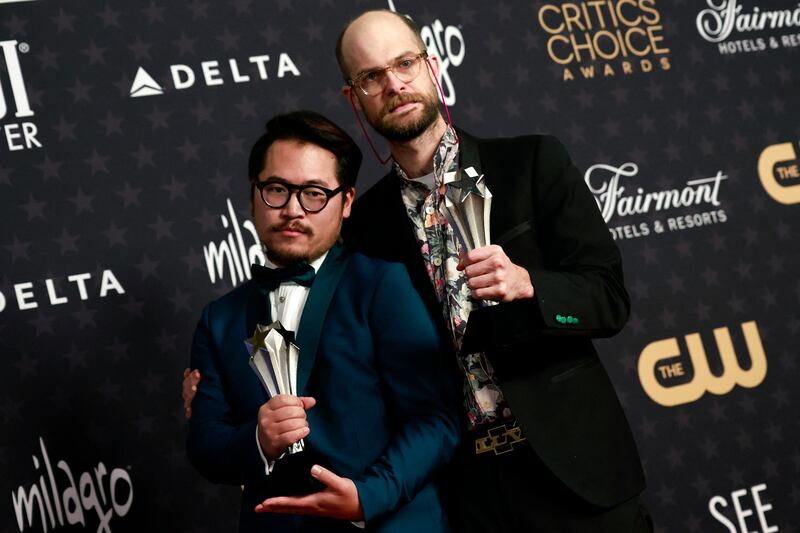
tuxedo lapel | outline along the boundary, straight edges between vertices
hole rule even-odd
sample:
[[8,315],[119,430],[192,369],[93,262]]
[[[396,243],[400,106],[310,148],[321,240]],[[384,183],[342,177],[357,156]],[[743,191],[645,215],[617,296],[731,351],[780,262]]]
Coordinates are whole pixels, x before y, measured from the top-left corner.
[[346,268],[349,258],[343,246],[337,244],[329,251],[325,260],[317,273],[308,295],[299,325],[296,339],[300,352],[297,374],[297,395],[303,395],[316,357],[321,336],[324,321],[333,295]]
[[272,321],[271,312],[268,293],[262,292],[254,282],[250,280],[252,287],[249,293],[247,302],[245,328],[243,340],[252,336],[255,330],[256,324],[269,325]]

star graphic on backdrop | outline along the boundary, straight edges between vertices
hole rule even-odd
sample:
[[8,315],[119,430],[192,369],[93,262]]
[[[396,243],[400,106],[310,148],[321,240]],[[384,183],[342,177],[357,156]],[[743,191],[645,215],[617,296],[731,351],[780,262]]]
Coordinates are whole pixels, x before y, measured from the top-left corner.
[[718,71],[712,80],[712,81],[716,88],[718,92],[724,92],[729,90],[730,88],[729,86],[730,82],[729,78],[722,73]]
[[757,230],[751,227],[747,227],[742,234],[743,239],[745,240],[745,244],[749,247],[757,243],[759,236]]
[[585,127],[582,125],[575,122],[572,122],[567,130],[570,140],[571,144],[576,144],[585,142]]
[[18,17],[12,13],[11,17],[5,22],[3,24],[8,30],[7,34],[11,37],[25,36],[25,27],[28,23],[28,21],[24,19]]
[[723,421],[728,419],[725,411],[727,407],[726,404],[715,399],[712,403],[709,411],[712,415],[714,422],[718,422]]
[[216,230],[216,223],[218,215],[211,213],[204,207],[200,216],[194,218],[193,220],[201,225],[201,230],[203,233]]
[[154,373],[148,368],[146,376],[138,380],[141,384],[146,396],[151,396],[160,393],[163,388],[163,381],[166,376],[162,373]]
[[704,156],[709,156],[715,153],[714,143],[705,136],[703,136],[699,143],[699,145]]
[[43,46],[40,53],[36,54],[35,56],[40,63],[42,69],[46,69],[51,68],[58,70],[58,59],[60,54],[51,51],[47,46]]
[[674,124],[676,130],[688,127],[689,123],[689,113],[682,109],[676,109],[670,116],[670,118]]
[[281,12],[286,11],[293,11],[294,9],[294,4],[293,0],[276,0],[278,7]]
[[653,133],[655,130],[655,121],[650,115],[646,113],[642,113],[636,121],[642,131],[648,133]]
[[[337,91],[332,87],[327,87],[321,94],[327,108],[340,108],[344,103],[341,92]],[[237,109],[239,106],[237,104]]]
[[235,154],[244,154],[244,139],[235,135],[233,131],[230,131],[226,140],[222,141],[222,143],[225,147],[227,151],[229,156],[233,156]]
[[269,26],[264,30],[259,33],[266,41],[269,46],[277,44],[282,42],[282,31],[279,29]]
[[200,161],[199,154],[200,145],[191,142],[187,136],[182,145],[176,149],[182,154],[184,163],[191,160]]
[[142,258],[138,264],[134,265],[136,269],[140,271],[142,275],[142,280],[146,279],[151,276],[156,276],[156,269],[159,263],[158,261],[151,260],[147,254],[143,254]]
[[666,455],[666,457],[670,465],[671,469],[684,466],[683,457],[686,451],[671,445]]
[[176,180],[174,176],[171,176],[169,183],[161,186],[161,188],[169,192],[169,196],[170,202],[174,202],[174,200],[178,198],[182,198],[186,199],[185,190],[187,186],[187,183]]
[[734,292],[729,300],[727,301],[728,305],[733,312],[740,314],[744,312],[744,304],[745,304],[744,300],[740,297],[738,293]]
[[137,163],[137,169],[141,169],[145,166],[155,166],[153,158],[155,151],[147,148],[142,144],[140,143],[136,151],[131,153],[130,156],[136,159]]
[[638,278],[634,283],[630,285],[631,290],[635,295],[638,300],[643,300],[649,298],[649,291],[650,285],[640,278]]
[[49,18],[56,24],[56,33],[60,34],[64,31],[74,32],[73,22],[76,17],[75,15],[70,15],[64,12],[63,8],[59,7],[57,16]]
[[776,73],[781,83],[784,84],[790,83],[792,80],[792,72],[785,65],[781,64],[776,71]]
[[687,410],[683,410],[674,416],[675,421],[680,431],[681,430],[690,429],[692,428],[691,419],[691,414]]
[[156,233],[156,240],[160,241],[164,238],[174,238],[171,229],[173,222],[169,221],[163,219],[160,213],[157,217],[156,222],[147,225]]
[[73,86],[67,89],[73,96],[73,103],[77,103],[81,101],[91,102],[89,91],[93,88],[91,85],[86,85],[81,82],[77,77]]
[[215,194],[219,195],[224,192],[230,192],[231,188],[231,179],[232,179],[230,175],[222,174],[218,169],[215,174],[214,178],[209,178],[208,182],[215,187]]
[[79,237],[78,235],[74,235],[69,233],[66,228],[62,228],[61,236],[53,239],[59,245],[60,249],[60,254],[63,255],[68,252],[78,252],[78,248],[76,244]]
[[784,114],[785,110],[786,102],[774,95],[769,104],[774,114],[779,116]]
[[23,380],[30,376],[37,377],[40,360],[36,357],[30,357],[24,354],[14,365],[18,370],[18,374]]
[[71,315],[78,321],[78,329],[82,330],[87,327],[97,328],[97,325],[94,318],[97,311],[93,309],[88,308],[85,303],[81,303],[80,308]]
[[138,436],[148,435],[153,432],[153,426],[157,417],[145,415],[142,411],[140,411],[138,417],[133,421],[133,425],[137,428]]
[[685,96],[694,96],[696,93],[696,82],[691,78],[684,74],[679,85]]
[[705,281],[706,286],[714,286],[718,285],[718,272],[714,269],[709,266],[708,265],[701,275],[701,276]]
[[151,43],[148,43],[142,40],[141,37],[137,36],[134,42],[126,47],[133,52],[135,60],[147,59],[151,59],[150,53]]
[[69,362],[71,371],[73,371],[79,367],[84,369],[87,368],[86,362],[88,351],[79,349],[74,342],[72,342],[69,351],[63,352],[62,357]]
[[119,306],[123,309],[128,313],[128,318],[143,318],[144,312],[145,301],[141,300],[137,300],[133,298],[129,298],[129,300],[125,303]]
[[251,12],[251,8],[252,0],[232,0],[230,3],[235,9],[237,17],[239,15],[247,14]]
[[703,443],[700,447],[703,451],[707,459],[711,459],[718,456],[719,454],[718,450],[719,446],[719,442],[714,440],[709,437],[706,437]]
[[282,109],[287,112],[298,108],[299,98],[295,92],[285,91],[282,96],[278,100],[281,104]]
[[772,288],[764,287],[760,295],[763,301],[766,308],[771,308],[777,305],[777,299],[775,293]]
[[107,163],[110,157],[100,155],[95,148],[91,154],[88,158],[84,159],[85,163],[89,165],[91,170],[91,175],[93,176],[99,172],[108,173]]
[[105,347],[110,352],[113,357],[114,362],[117,362],[127,360],[130,358],[129,350],[130,348],[130,344],[122,341],[120,338],[115,336],[112,342]]
[[494,4],[493,9],[498,18],[498,21],[503,22],[511,21],[511,6],[510,6],[504,2],[501,2]]
[[621,126],[620,122],[609,116],[601,125],[603,131],[607,137],[611,138],[620,137],[620,132]]
[[62,140],[67,139],[76,140],[75,129],[78,123],[72,122],[67,122],[63,116],[59,116],[59,122],[56,126],[52,126],[52,129],[57,132],[59,141],[64,141]]
[[209,2],[205,2],[200,0],[194,0],[188,4],[187,7],[192,13],[193,20],[200,18],[208,18],[208,14]]
[[755,213],[759,213],[763,211],[765,207],[765,197],[757,195],[750,196],[749,202],[751,207]]
[[675,326],[675,317],[676,317],[675,313],[668,308],[664,307],[659,317],[663,328],[667,329]]
[[770,257],[768,263],[770,267],[772,274],[784,273],[784,256],[777,254],[772,253]]
[[125,228],[120,228],[112,221],[106,230],[102,232],[107,238],[109,247],[119,244],[119,245],[126,246],[127,244],[125,240],[125,234],[128,230]]
[[503,107],[506,113],[509,118],[514,117],[520,116],[520,102],[517,100],[509,97]]
[[13,186],[11,181],[10,176],[13,171],[12,169],[0,165],[0,184],[4,184],[6,185]]
[[191,111],[195,117],[198,125],[206,122],[214,124],[212,114],[214,110],[213,107],[208,106],[202,101],[198,100],[197,104]]
[[147,119],[151,124],[151,128],[154,130],[161,128],[167,128],[168,126],[167,120],[172,113],[171,111],[163,112],[155,105],[152,112],[145,115]]
[[19,240],[16,234],[13,237],[13,242],[10,244],[4,245],[5,249],[8,250],[11,255],[12,262],[22,259],[29,260],[28,252],[27,251],[31,244],[30,242],[24,242]]
[[705,477],[700,473],[698,472],[694,482],[693,481],[692,486],[695,490],[699,498],[703,498],[707,497],[710,493],[710,483],[709,479]]
[[152,25],[156,22],[164,22],[164,12],[166,8],[163,6],[157,6],[155,2],[151,0],[147,8],[141,10],[146,16],[148,20],[148,24]]
[[185,264],[188,272],[192,272],[197,269],[201,268],[203,264],[203,255],[198,252],[194,247],[191,247],[185,255],[181,257],[181,261]]
[[36,316],[27,322],[35,329],[35,336],[38,337],[45,334],[51,335],[54,334],[53,324],[54,318],[50,316],[40,309]]
[[231,33],[228,27],[225,27],[223,32],[214,38],[221,43],[223,48],[226,52],[232,49],[234,50],[238,49],[238,41],[239,37],[237,34]]
[[121,126],[123,119],[114,115],[110,110],[108,110],[104,119],[98,120],[98,123],[105,127],[105,135],[109,136],[114,133],[122,134]]
[[114,401],[122,401],[121,386],[111,381],[110,377],[107,376],[101,385],[97,387],[98,392],[102,395],[106,403]]
[[36,200],[33,196],[29,194],[29,199],[27,203],[19,205],[20,209],[24,210],[27,215],[27,220],[30,221],[36,218],[40,218],[45,219],[43,211],[46,205],[46,202],[41,202]]
[[659,100],[663,100],[663,85],[651,78],[648,83],[646,89],[647,92],[651,101]]
[[710,315],[709,316],[710,307],[703,302],[702,301],[698,301],[694,309],[694,311],[699,321],[700,320],[705,320],[709,319]]
[[779,384],[771,394],[773,398],[775,405],[779,408],[790,405],[789,394],[787,390],[782,387]]
[[645,334],[647,330],[644,325],[647,320],[637,315],[636,315],[629,319],[629,325],[632,330],[636,335],[640,335]]
[[113,26],[119,28],[120,26],[119,19],[121,12],[113,10],[107,3],[103,11],[96,15],[101,18],[103,22],[104,27],[107,28]]
[[71,196],[67,198],[71,203],[75,204],[75,214],[77,215],[85,211],[94,212],[94,210],[92,207],[92,201],[94,200],[94,196],[89,194],[84,193],[82,188],[78,187],[78,191],[75,196]]
[[753,437],[751,433],[747,431],[742,427],[740,427],[737,435],[735,438],[739,446],[741,452],[748,450],[753,449]]
[[180,37],[172,42],[178,49],[178,53],[180,56],[189,55],[195,55],[195,45],[196,39],[192,39],[186,36],[184,32],[181,32]]
[[172,334],[166,329],[162,329],[162,330],[157,342],[161,353],[176,352],[177,348],[176,345],[178,336],[176,334]]
[[322,32],[323,27],[320,25],[315,23],[313,20],[309,19],[306,25],[300,28],[306,36],[308,42],[310,43],[323,41]]
[[13,421],[20,420],[20,410],[22,403],[16,401],[9,396],[4,399],[2,406],[0,404],[0,412],[5,423],[9,423]]
[[726,477],[730,480],[731,484],[738,487],[744,485],[744,475],[743,470],[736,465],[734,464],[728,466],[728,472]]
[[753,106],[749,102],[745,100],[741,100],[739,106],[737,106],[737,110],[739,111],[739,115],[744,119],[749,120],[753,120],[755,117],[755,112]]
[[84,55],[86,55],[89,61],[89,66],[97,64],[105,64],[105,59],[103,55],[107,49],[107,48],[98,47],[93,40],[91,40],[89,46],[82,51]]
[[501,54],[503,50],[503,44],[502,39],[493,34],[492,34],[484,41],[484,45],[491,55]]
[[134,188],[126,181],[124,184],[124,189],[116,191],[116,194],[122,198],[123,202],[123,207],[127,208],[132,205],[140,205],[139,199],[138,197],[142,190],[141,188]]
[[540,103],[545,111],[547,113],[556,112],[558,108],[558,104],[557,99],[553,97],[550,93],[546,93],[540,98]]
[[524,34],[521,38],[524,44],[526,52],[530,52],[532,50],[539,50],[541,46],[540,39],[541,39],[539,35],[535,33],[529,28],[527,28]]

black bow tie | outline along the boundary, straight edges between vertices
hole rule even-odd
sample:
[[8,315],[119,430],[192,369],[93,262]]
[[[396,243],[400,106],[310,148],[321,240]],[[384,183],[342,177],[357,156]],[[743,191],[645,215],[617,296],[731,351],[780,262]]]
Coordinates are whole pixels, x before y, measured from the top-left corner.
[[279,268],[271,269],[254,263],[251,267],[252,279],[257,282],[261,289],[267,292],[274,291],[281,283],[293,282],[299,285],[307,287],[311,287],[313,281],[315,276],[315,270],[311,265],[305,262],[299,262],[283,268]]

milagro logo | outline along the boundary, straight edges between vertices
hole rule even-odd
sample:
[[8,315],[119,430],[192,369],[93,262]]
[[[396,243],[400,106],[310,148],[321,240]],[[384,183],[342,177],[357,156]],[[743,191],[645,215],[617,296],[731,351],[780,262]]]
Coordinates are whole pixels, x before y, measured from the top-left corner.
[[31,107],[24,81],[19,55],[28,53],[31,47],[26,43],[21,43],[15,40],[0,41],[0,61],[4,62],[5,68],[0,70],[0,76],[4,70],[7,72],[11,92],[8,96],[3,89],[2,79],[0,79],[0,136],[4,141],[0,145],[5,145],[8,151],[16,151],[43,147],[37,137],[38,129],[35,123],[30,121],[15,122],[8,122],[10,113],[12,118],[17,119],[33,117],[35,113]]
[[77,479],[68,463],[63,459],[56,462],[51,461],[44,440],[40,436],[39,441],[41,458],[34,453],[32,457],[34,468],[39,475],[38,481],[27,488],[20,486],[12,492],[12,501],[18,530],[22,532],[29,528],[46,531],[69,525],[81,524],[84,528],[92,528],[96,518],[98,522],[96,532],[111,533],[111,521],[114,516],[123,517],[130,511],[133,501],[133,485],[128,471],[122,468],[113,468],[110,472],[103,462],[99,462],[95,467],[80,474]]
[[[240,223],[230,199],[226,199],[227,215],[223,213],[220,218],[223,228],[228,231],[227,237],[218,242],[210,242],[202,248],[209,277],[212,285],[228,277],[233,286],[251,278],[250,265],[254,263],[265,264],[265,256],[255,226],[251,220],[246,220]],[[245,237],[249,243],[245,244]]]
[[[771,49],[800,47],[800,35],[796,30],[800,25],[800,4],[788,9],[763,10],[758,6],[746,7],[737,0],[706,0],[708,7],[700,11],[696,19],[696,27],[701,37],[709,42],[717,44],[720,54],[734,54],[744,52],[757,52]],[[752,32],[763,32],[759,35],[748,39],[736,39],[741,34],[752,34]],[[796,29],[782,35],[775,35],[783,29]]]
[[[614,217],[623,218],[627,217],[696,206],[720,207],[719,193],[721,183],[729,178],[721,169],[713,176],[685,181],[684,187],[648,192],[638,186],[633,194],[627,193],[627,187],[622,184],[622,178],[631,178],[639,174],[639,166],[633,162],[627,162],[619,166],[604,164],[595,164],[587,169],[584,176],[585,183],[594,197],[606,223],[611,222]],[[647,236],[653,233],[659,234],[668,231],[679,231],[728,221],[724,209],[710,209],[702,212],[668,217],[648,222],[608,227],[614,239],[628,239]]]
[[[440,20],[436,19],[432,24],[420,28],[420,35],[429,54],[437,56],[440,60],[440,75],[439,79],[444,97],[444,103],[449,106],[456,104],[456,90],[449,72],[450,66],[457,67],[461,65],[465,57],[465,43],[463,35],[458,27],[451,25],[444,26]],[[389,0],[388,3],[390,11],[397,12],[393,1]]]
[[[202,61],[197,67],[184,64],[174,64],[169,67],[170,76],[173,90],[184,90],[193,87],[198,81],[207,87],[223,85],[229,81],[236,83],[248,83],[257,79],[262,80],[268,80],[271,72],[278,80],[289,75],[299,77],[301,73],[287,52],[283,52],[278,55],[277,61],[273,61],[270,56],[265,54],[249,56],[245,61],[234,58],[230,58],[224,61],[214,60]],[[129,94],[132,98],[164,94],[164,87],[155,80],[141,65],[135,75]]]

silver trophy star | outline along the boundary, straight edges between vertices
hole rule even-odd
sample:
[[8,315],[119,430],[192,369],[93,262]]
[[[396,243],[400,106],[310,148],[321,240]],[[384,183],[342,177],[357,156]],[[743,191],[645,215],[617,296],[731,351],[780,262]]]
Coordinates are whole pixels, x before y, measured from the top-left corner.
[[445,188],[445,206],[448,220],[454,228],[464,247],[469,251],[490,244],[490,223],[491,201],[492,196],[485,183],[483,174],[479,174],[472,166],[450,173],[446,173],[444,177]]

